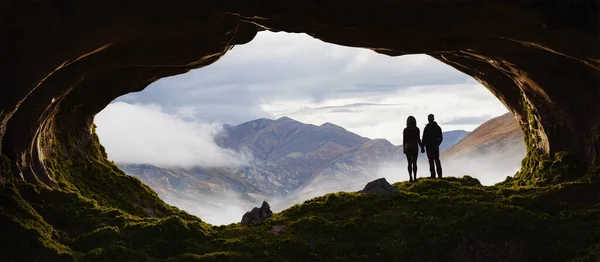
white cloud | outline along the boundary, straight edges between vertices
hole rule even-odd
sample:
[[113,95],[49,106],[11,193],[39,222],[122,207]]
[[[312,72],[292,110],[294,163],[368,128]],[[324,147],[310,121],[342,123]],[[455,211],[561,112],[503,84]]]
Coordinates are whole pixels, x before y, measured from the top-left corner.
[[156,105],[146,105],[130,104],[122,102],[117,102],[109,105],[95,117],[99,137],[107,152],[110,159],[118,163],[145,163],[160,166],[174,166],[183,167],[202,166],[206,167],[229,166],[235,166],[245,164],[249,159],[247,155],[220,148],[213,139],[220,125],[216,123],[214,124],[187,122],[177,116],[165,113],[161,107]]
[[[393,113],[413,113],[414,108],[444,112],[458,105],[457,98],[471,96],[457,107],[468,106],[469,101],[486,101],[485,105],[479,104],[468,107],[475,113],[483,115],[494,115],[495,108],[504,106],[493,95],[470,77],[427,55],[409,55],[392,57],[376,53],[371,50],[341,46],[322,42],[304,34],[261,32],[248,44],[237,46],[214,64],[185,74],[161,79],[141,92],[129,94],[119,99],[128,102],[161,104],[166,112],[178,112],[182,106],[194,113],[193,117],[197,120],[211,122],[217,121],[229,124],[238,124],[262,117],[271,118],[281,117],[280,113],[265,109],[264,105],[295,105],[299,108],[341,103],[346,100],[356,103],[376,102],[409,94],[409,89],[414,89],[422,97],[437,96],[437,107],[432,108],[431,104],[409,97],[402,97],[410,104],[404,107],[413,111]],[[344,119],[352,118],[356,121],[363,119],[371,120],[361,125],[372,125],[372,116],[381,112],[346,109],[356,114],[343,114]],[[340,115],[319,114],[319,121],[342,124],[335,121]],[[460,93],[449,87],[455,85],[467,86],[475,92]],[[454,101],[450,104],[441,97]],[[368,113],[371,117],[364,117],[362,113]],[[389,124],[378,123],[384,127]],[[360,134],[368,136],[374,133]],[[480,100],[474,99],[476,94]],[[493,107],[486,106],[494,103]]]

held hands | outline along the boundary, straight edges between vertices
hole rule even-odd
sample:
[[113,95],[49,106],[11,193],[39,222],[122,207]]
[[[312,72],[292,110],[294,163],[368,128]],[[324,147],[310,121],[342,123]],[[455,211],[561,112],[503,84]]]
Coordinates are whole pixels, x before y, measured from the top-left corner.
[[425,153],[425,149],[423,146],[421,149],[421,153]]

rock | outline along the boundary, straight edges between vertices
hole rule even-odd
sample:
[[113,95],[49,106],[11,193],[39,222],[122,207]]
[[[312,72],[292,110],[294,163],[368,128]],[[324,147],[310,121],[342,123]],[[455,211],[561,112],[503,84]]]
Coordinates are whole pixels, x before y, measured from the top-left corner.
[[389,184],[385,178],[380,178],[375,180],[368,183],[363,190],[359,191],[362,193],[375,193],[383,195],[393,194],[397,194],[401,192],[400,191]]
[[261,223],[266,219],[271,217],[272,216],[272,212],[270,209],[270,205],[265,201],[264,200],[260,208],[256,207],[255,206],[252,210],[245,213],[242,218],[241,223],[243,225],[253,224],[257,224]]

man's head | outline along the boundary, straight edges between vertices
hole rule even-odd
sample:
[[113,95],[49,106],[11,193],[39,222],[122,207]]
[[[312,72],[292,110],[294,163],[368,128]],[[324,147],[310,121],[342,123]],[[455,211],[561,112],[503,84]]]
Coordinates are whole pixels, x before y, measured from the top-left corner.
[[430,123],[434,122],[434,115],[433,114],[429,114],[428,116],[428,120]]

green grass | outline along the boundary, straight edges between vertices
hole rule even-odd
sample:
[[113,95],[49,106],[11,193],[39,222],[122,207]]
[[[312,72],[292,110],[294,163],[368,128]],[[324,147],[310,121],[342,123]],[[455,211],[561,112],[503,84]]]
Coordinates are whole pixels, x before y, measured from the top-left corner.
[[[43,260],[50,257],[58,261],[334,261],[587,261],[599,258],[600,228],[600,206],[597,195],[600,184],[597,180],[583,180],[543,187],[526,186],[522,187],[482,186],[473,177],[457,178],[448,177],[442,180],[422,179],[415,183],[403,182],[392,185],[401,190],[402,194],[385,196],[354,193],[334,193],[312,199],[276,214],[262,225],[246,226],[235,224],[224,226],[211,226],[192,216],[175,214],[159,218],[140,217],[113,207],[103,206],[79,193],[31,185],[24,182],[10,183],[10,187],[3,186],[0,217],[3,229],[2,245],[8,252],[0,252],[0,260]],[[275,225],[286,225],[286,231],[277,236],[267,232]]]

